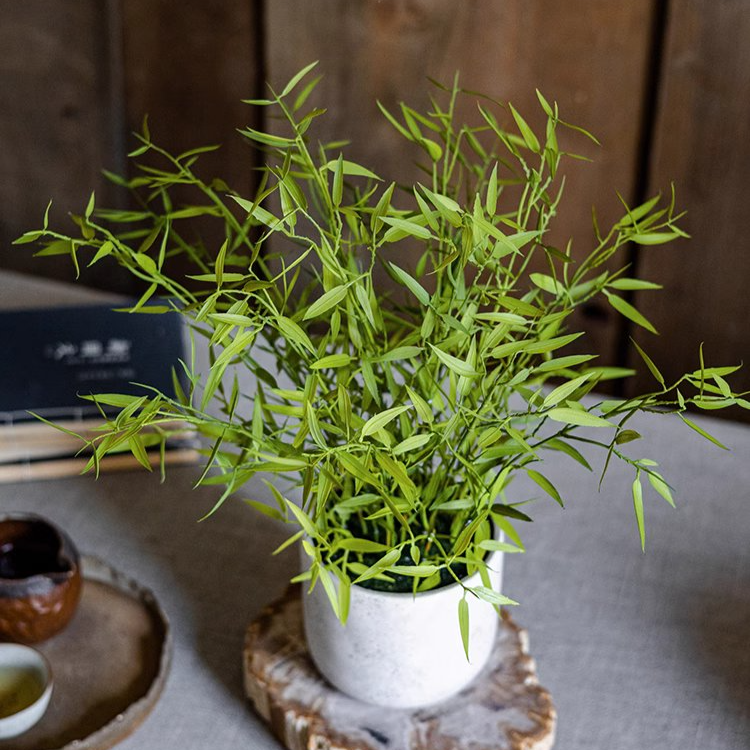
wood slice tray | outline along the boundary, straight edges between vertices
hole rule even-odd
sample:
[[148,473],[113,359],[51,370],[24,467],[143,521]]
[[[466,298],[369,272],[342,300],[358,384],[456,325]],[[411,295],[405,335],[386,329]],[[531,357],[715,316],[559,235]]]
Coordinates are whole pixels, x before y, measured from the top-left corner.
[[307,652],[303,631],[299,587],[291,587],[284,597],[267,607],[247,629],[244,656],[245,690],[256,710],[269,725],[277,738],[290,750],[549,750],[554,744],[556,713],[548,691],[538,684],[535,663],[529,654],[527,634],[504,612],[493,653],[487,666],[474,682],[451,700],[421,709],[403,710],[386,709],[362,703],[340,693],[319,675]]
[[84,557],[82,563],[84,582],[80,604],[73,619],[64,631],[47,641],[35,646],[50,661],[54,683],[51,703],[42,720],[28,732],[16,738],[0,741],[1,750],[106,750],[132,733],[148,715],[158,700],[165,682],[171,658],[171,636],[167,618],[151,592],[96,558]]

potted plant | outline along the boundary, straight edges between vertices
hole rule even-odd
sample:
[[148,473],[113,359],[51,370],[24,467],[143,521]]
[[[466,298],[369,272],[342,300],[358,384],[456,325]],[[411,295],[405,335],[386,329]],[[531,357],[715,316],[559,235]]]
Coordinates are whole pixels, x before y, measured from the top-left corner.
[[[144,464],[147,444],[166,441],[177,418],[210,439],[200,483],[224,487],[213,511],[257,475],[266,475],[275,504],[246,499],[258,511],[299,527],[280,549],[299,541],[307,564],[297,579],[313,590],[305,599],[307,635],[312,656],[327,678],[346,691],[369,702],[407,706],[429,703],[455,692],[478,672],[493,643],[499,606],[513,603],[500,593],[502,554],[524,551],[517,526],[531,520],[529,507],[509,487],[515,475],[526,475],[552,503],[564,500],[542,469],[545,453],[562,453],[589,471],[591,467],[581,450],[601,449],[605,470],[613,458],[633,467],[632,501],[643,545],[643,480],[671,504],[670,488],[651,459],[630,457],[627,445],[641,436],[627,425],[637,412],[677,413],[687,426],[714,440],[684,414],[690,404],[709,410],[749,403],[731,391],[725,377],[737,368],[700,368],[668,384],[648,354],[633,344],[655,381],[654,391],[622,400],[595,397],[599,384],[631,373],[595,364],[595,355],[579,353],[585,334],[568,327],[572,311],[601,294],[618,313],[650,331],[654,328],[622,295],[659,286],[630,276],[627,267],[607,263],[630,242],[652,247],[682,236],[673,198],[624,207],[622,218],[607,231],[594,227],[595,243],[587,257],[574,263],[570,246],[551,246],[547,236],[562,194],[560,128],[588,133],[561,121],[556,105],[537,95],[547,124],[539,136],[512,106],[481,100],[476,128],[456,122],[458,85],[440,92],[425,115],[403,104],[397,116],[380,107],[396,131],[423,150],[425,182],[402,189],[342,156],[336,144],[313,146],[308,131],[323,112],[306,104],[315,84],[308,66],[280,92],[248,104],[275,109],[282,122],[270,133],[247,128],[240,133],[269,155],[256,195],[243,198],[220,180],[203,181],[193,168],[204,148],[174,156],[156,145],[145,124],[132,158],[148,158],[132,179],[111,178],[137,195],[138,208],[127,211],[96,209],[93,194],[72,235],[44,227],[21,236],[19,242],[43,242],[42,254],[67,253],[75,264],[117,261],[148,288],[130,313],[181,315],[194,333],[206,337],[211,367],[201,374],[192,362],[175,364],[187,383],[175,377],[176,396],[145,389],[142,396],[98,395],[97,403],[121,410],[89,444],[92,470],[110,451],[128,449]],[[195,216],[219,225],[224,243],[211,248],[188,240],[182,226]],[[190,284],[169,269],[176,255],[188,257],[195,267]],[[240,387],[237,369],[251,372],[258,384],[251,392]],[[375,281],[380,268],[394,281],[390,292]],[[175,203],[174,190],[193,195]]]

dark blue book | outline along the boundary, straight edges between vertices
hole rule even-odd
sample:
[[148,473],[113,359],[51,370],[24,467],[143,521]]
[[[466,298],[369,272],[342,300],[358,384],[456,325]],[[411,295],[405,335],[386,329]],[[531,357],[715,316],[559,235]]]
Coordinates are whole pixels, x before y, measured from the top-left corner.
[[[77,474],[87,466],[90,453],[84,441],[34,418],[32,412],[81,436],[85,441],[95,439],[104,420],[97,405],[80,397],[100,393],[146,395],[153,392],[143,386],[149,385],[168,395],[174,395],[172,368],[182,375],[178,359],[184,359],[183,328],[179,314],[131,314],[115,311],[106,304],[0,312],[0,483]],[[195,431],[176,421],[162,453],[157,442],[148,451],[149,463],[192,463],[198,459]],[[130,469],[140,465],[124,444],[124,452],[105,457],[100,466],[102,470]],[[117,413],[117,409],[103,407],[104,414]]]
[[173,396],[172,366],[182,372],[177,360],[184,357],[183,328],[179,314],[145,314],[117,312],[107,305],[79,306],[0,312],[0,424],[14,424],[32,419],[28,412],[32,411],[52,420],[85,419],[98,416],[97,406],[79,396],[101,393],[146,394],[146,390],[136,384],[147,384]]

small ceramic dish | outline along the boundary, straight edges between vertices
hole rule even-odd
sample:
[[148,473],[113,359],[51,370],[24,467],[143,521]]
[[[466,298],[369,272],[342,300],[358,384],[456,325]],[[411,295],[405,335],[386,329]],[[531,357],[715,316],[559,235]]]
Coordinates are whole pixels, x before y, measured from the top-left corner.
[[51,671],[46,658],[33,648],[17,644],[0,644],[0,740],[16,737],[30,729],[42,718],[49,704],[53,687]]

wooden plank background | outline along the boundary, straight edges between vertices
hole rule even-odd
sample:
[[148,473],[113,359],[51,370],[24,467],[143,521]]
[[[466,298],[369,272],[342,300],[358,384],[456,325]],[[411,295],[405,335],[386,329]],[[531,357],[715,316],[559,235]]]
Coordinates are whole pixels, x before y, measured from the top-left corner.
[[[571,0],[565,4],[533,0],[225,0],[25,0],[0,0],[0,266],[69,280],[72,274],[65,259],[34,261],[28,252],[10,247],[10,239],[39,223],[48,195],[55,199],[55,218],[82,205],[93,187],[103,202],[117,200],[99,175],[100,166],[123,172],[131,133],[147,111],[155,139],[172,150],[218,141],[228,145],[203,160],[203,176],[221,175],[240,190],[251,190],[258,158],[234,132],[236,126],[261,124],[240,99],[261,94],[264,79],[279,85],[310,60],[319,59],[324,79],[317,94],[329,109],[321,137],[351,139],[351,157],[366,161],[390,179],[414,180],[414,153],[395,135],[375,107],[376,98],[393,108],[402,99],[418,108],[427,103],[426,75],[449,82],[457,69],[463,85],[511,101],[533,121],[540,116],[533,89],[558,102],[564,117],[593,131],[603,143],[600,149],[580,141],[570,144],[597,159],[593,164],[576,163],[568,169],[568,191],[555,229],[561,239],[572,235],[577,255],[585,254],[592,240],[590,210],[595,203],[603,224],[617,218],[616,189],[632,202],[675,181],[693,240],[675,248],[639,250],[632,256],[643,276],[668,285],[664,293],[637,296],[635,301],[663,332],[662,340],[643,340],[668,376],[693,366],[699,341],[710,340],[707,357],[723,363],[750,359],[749,306],[745,285],[750,278],[750,254],[744,250],[744,168],[750,159],[746,128],[750,111],[750,0],[717,3],[706,0]],[[603,304],[586,308],[574,324],[586,328],[589,342],[607,363],[627,363],[626,338],[635,332]],[[113,268],[97,267],[83,279],[92,286],[134,292],[132,281]],[[750,369],[742,382],[750,389]]]
[[[714,3],[710,0],[681,0],[670,5],[650,177],[650,191],[668,191],[673,180],[680,205],[688,211],[684,225],[692,239],[678,243],[667,251],[657,248],[640,252],[639,270],[645,278],[664,284],[666,288],[657,294],[640,293],[637,303],[661,333],[660,340],[639,335],[639,342],[654,353],[654,359],[666,377],[673,380],[688,368],[697,368],[699,343],[705,341],[705,361],[722,365],[750,363],[750,241],[746,230],[750,211],[747,190],[750,159],[750,0]],[[734,376],[741,387],[750,390],[750,368]],[[747,419],[747,412],[731,415]],[[644,386],[648,379],[644,378],[636,386]]]
[[[597,159],[594,163],[576,162],[568,167],[568,191],[562,203],[555,233],[562,238],[573,237],[577,258],[589,250],[593,237],[590,206],[597,204],[603,224],[618,218],[620,209],[615,190],[631,198],[636,184],[635,154],[640,139],[642,90],[648,56],[653,0],[640,0],[616,5],[607,0],[571,0],[563,5],[542,0],[513,0],[506,2],[435,0],[390,0],[354,3],[343,0],[322,0],[301,4],[294,0],[275,0],[267,9],[266,37],[269,81],[278,86],[309,60],[319,60],[324,77],[318,91],[318,100],[330,109],[319,135],[322,140],[350,139],[353,159],[378,165],[381,177],[409,182],[423,179],[413,163],[419,154],[392,129],[375,105],[377,99],[394,112],[402,99],[420,111],[429,107],[427,76],[449,84],[458,70],[463,87],[513,102],[532,124],[543,119],[534,88],[557,100],[564,118],[596,133],[604,145],[600,150],[580,137],[570,147]],[[616,362],[619,323],[605,304],[585,309],[571,324],[587,330],[586,345],[601,353],[602,363]],[[466,119],[480,123],[470,106]]]

